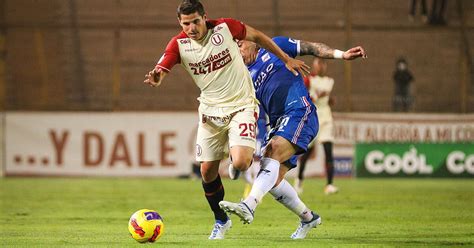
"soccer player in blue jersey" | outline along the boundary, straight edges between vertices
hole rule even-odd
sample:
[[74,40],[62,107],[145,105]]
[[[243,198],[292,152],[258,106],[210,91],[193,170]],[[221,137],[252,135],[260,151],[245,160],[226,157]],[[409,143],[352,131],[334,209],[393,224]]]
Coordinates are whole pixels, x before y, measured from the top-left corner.
[[[321,223],[321,217],[312,211],[303,203],[294,189],[284,178],[285,174],[292,168],[296,167],[296,156],[305,152],[309,144],[315,137],[318,131],[318,120],[315,107],[304,84],[302,75],[295,75],[286,69],[284,63],[276,56],[252,42],[244,41],[239,41],[240,50],[245,63],[250,71],[258,100],[269,117],[271,130],[267,134],[267,142],[264,146],[263,157],[260,164],[261,168],[255,180],[250,193],[246,199],[239,203],[224,201],[219,202],[220,207],[227,212],[237,214],[244,223],[251,223],[254,218],[254,211],[266,193],[270,192],[275,199],[300,217],[301,221],[296,231],[291,235],[292,239],[304,239],[308,231]],[[363,48],[359,46],[350,49],[345,52],[331,48],[324,44],[320,43],[296,40],[286,37],[276,37],[272,40],[284,51],[293,58],[300,55],[312,55],[318,57],[330,59],[335,58],[349,60],[367,56]]]

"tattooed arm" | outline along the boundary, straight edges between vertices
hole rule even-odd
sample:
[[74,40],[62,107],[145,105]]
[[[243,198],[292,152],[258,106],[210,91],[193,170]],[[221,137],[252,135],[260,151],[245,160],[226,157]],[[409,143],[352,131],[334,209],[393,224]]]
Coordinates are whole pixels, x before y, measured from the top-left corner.
[[304,41],[300,41],[300,55],[302,56],[307,55],[311,55],[322,58],[330,59],[334,58],[333,56],[334,50],[335,49],[331,48],[325,44],[321,43]]
[[340,51],[341,50],[334,49],[325,44],[316,42],[300,41],[300,55],[302,56],[307,55],[311,55],[322,58],[327,59],[341,58],[347,60],[352,60],[358,58],[358,57],[367,58],[365,51],[362,47],[358,46],[350,49],[344,52]]

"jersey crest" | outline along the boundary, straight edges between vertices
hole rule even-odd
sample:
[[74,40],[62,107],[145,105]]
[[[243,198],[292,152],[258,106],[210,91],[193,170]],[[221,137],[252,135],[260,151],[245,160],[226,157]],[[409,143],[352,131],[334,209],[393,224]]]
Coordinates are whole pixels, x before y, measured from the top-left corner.
[[222,36],[220,33],[214,33],[211,37],[211,41],[213,45],[217,46],[221,46],[219,45],[223,44],[224,40],[223,34]]

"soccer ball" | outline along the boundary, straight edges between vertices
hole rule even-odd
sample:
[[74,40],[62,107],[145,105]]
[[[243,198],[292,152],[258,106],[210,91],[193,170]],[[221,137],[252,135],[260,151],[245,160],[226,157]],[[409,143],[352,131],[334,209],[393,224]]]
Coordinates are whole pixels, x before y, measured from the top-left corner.
[[162,234],[164,230],[164,224],[162,219],[160,215],[156,211],[147,209],[142,209],[135,212],[130,218],[128,228],[132,238],[141,243],[148,242],[155,242]]

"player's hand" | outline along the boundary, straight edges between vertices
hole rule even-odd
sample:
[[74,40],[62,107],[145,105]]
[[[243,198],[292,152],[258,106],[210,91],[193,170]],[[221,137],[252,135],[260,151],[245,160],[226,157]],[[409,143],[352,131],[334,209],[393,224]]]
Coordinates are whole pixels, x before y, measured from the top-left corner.
[[149,85],[152,87],[156,87],[160,85],[161,83],[160,76],[161,78],[161,70],[159,70],[153,69],[152,71],[148,72],[149,73],[145,75],[145,78],[144,83]]
[[306,76],[310,74],[310,70],[309,72],[310,67],[304,63],[305,62],[293,58],[289,58],[285,65],[287,68],[289,70],[296,76],[300,75],[298,74],[299,72],[302,76]]
[[365,58],[367,58],[367,55],[365,51],[361,46],[357,46],[357,47],[352,48],[348,50],[343,53],[343,59],[348,60],[353,60],[360,57]]

